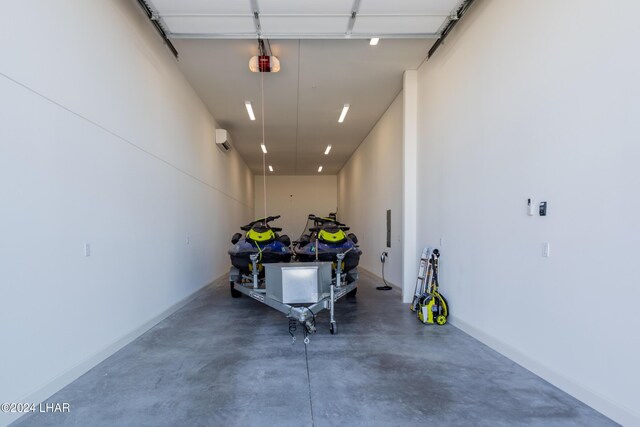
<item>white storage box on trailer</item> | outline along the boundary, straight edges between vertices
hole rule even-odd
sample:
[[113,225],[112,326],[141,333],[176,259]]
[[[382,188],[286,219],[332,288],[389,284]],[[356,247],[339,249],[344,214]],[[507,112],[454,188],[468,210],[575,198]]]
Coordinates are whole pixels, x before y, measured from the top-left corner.
[[297,304],[316,303],[330,295],[331,277],[331,262],[310,262],[308,263],[282,263],[264,264],[265,271],[266,295],[268,297],[285,304]]

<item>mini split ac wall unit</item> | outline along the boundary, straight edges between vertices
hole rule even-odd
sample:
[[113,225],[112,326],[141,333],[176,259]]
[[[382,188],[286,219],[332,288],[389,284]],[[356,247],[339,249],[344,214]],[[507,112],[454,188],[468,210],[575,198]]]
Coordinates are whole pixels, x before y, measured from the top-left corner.
[[216,145],[222,152],[226,152],[230,151],[232,147],[231,144],[231,139],[230,135],[227,130],[223,129],[216,129],[215,135],[215,139]]

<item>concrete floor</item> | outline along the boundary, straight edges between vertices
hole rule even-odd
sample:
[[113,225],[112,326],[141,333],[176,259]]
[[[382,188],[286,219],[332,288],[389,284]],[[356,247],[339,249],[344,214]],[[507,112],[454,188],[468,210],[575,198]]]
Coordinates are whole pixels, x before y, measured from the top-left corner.
[[11,426],[306,426],[399,426],[412,425],[465,426],[603,426],[615,423],[450,325],[428,326],[419,323],[401,300],[399,291],[375,291],[380,280],[363,272],[356,299],[343,298],[337,305],[338,336],[328,334],[328,312],[318,315],[319,330],[305,348],[299,327],[295,345],[291,344],[287,321],[282,314],[249,298],[231,299],[226,280],[202,290],[198,298],[50,398],[47,402],[70,402],[71,412],[64,414],[28,414]]

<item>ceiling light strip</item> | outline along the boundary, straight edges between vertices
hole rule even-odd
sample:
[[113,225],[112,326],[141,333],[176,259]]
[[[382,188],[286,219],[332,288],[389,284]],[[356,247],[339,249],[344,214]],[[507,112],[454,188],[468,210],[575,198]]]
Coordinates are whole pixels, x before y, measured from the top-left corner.
[[339,123],[343,123],[350,107],[349,104],[344,104],[342,111],[338,120]]
[[263,143],[261,144],[260,145],[261,149],[264,154],[268,154],[267,153],[266,145]]
[[379,40],[379,38],[378,37],[374,37],[370,39],[370,45],[375,46],[378,44]]
[[269,165],[268,167],[270,172],[273,172],[274,170],[272,166],[273,165]]
[[319,166],[318,171],[318,172],[322,172],[323,168],[323,166]]
[[326,149],[324,153],[326,155],[328,155],[332,147],[331,145],[327,145]]
[[245,101],[245,106],[250,119],[250,120],[255,121],[256,119],[256,118],[253,111],[252,105],[250,101]]

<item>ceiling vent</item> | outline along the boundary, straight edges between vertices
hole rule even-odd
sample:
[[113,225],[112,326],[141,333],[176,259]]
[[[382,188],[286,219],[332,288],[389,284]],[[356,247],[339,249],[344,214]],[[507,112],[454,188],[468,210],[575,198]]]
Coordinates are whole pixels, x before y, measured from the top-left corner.
[[216,145],[221,151],[226,152],[230,151],[232,147],[231,144],[231,139],[230,135],[227,130],[223,129],[216,129],[215,138]]

